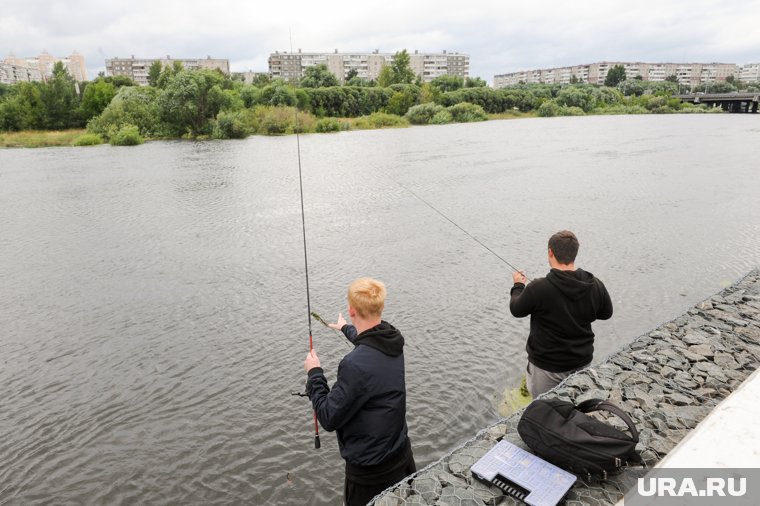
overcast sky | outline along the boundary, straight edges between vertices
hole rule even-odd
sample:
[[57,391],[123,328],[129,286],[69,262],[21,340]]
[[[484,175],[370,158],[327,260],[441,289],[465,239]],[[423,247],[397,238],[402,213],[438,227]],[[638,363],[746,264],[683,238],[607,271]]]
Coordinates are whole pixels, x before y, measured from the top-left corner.
[[495,74],[528,69],[588,63],[605,60],[739,63],[760,62],[760,0],[558,0],[508,1],[388,0],[247,2],[228,0],[70,0],[64,1],[6,0],[0,1],[0,59],[11,52],[17,56],[37,56],[43,49],[56,56],[66,56],[75,50],[85,56],[90,79],[105,68],[105,58],[136,56],[143,59],[168,55],[179,58],[214,57],[230,59],[231,71],[267,71],[267,56],[276,50],[288,51],[290,30],[295,50],[352,52],[413,50],[428,51],[455,51],[470,54],[470,73],[492,82]]

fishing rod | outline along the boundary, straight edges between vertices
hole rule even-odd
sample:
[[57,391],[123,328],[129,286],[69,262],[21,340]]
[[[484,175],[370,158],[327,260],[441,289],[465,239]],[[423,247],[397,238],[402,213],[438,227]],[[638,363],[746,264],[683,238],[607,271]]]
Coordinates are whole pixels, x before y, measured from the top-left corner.
[[[309,345],[310,353],[313,352],[312,317],[310,302],[309,277],[308,270],[307,245],[306,236],[305,217],[301,161],[298,110],[297,100],[294,114],[295,118],[295,129],[297,145],[300,199],[302,222],[303,241],[305,272],[307,307],[307,311],[309,338]],[[315,432],[314,447],[318,450],[321,446],[319,436],[319,427],[316,410],[313,410],[313,416]],[[289,29],[290,43],[291,54],[292,52],[292,33]]]
[[526,281],[529,280],[527,276],[509,262],[503,258],[482,242],[464,229],[439,210],[416,193],[400,183],[397,184],[414,196],[445,219],[456,227],[504,263],[510,267],[513,271],[521,273],[525,277]]

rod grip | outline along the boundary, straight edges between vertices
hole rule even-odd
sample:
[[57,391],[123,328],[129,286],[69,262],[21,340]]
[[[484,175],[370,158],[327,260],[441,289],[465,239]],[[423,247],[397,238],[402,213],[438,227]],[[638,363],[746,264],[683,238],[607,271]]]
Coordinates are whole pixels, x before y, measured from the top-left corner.
[[321,448],[320,437],[319,439],[319,434],[315,434],[315,439],[314,441],[315,449],[319,449]]

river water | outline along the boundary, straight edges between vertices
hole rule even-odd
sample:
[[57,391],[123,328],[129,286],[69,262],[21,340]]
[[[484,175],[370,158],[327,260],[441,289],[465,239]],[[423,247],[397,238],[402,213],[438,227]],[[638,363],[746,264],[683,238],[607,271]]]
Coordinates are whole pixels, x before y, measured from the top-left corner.
[[[343,469],[334,434],[322,432],[322,450],[315,451],[309,401],[289,394],[303,389],[308,338],[296,137],[253,138],[242,141],[202,142],[155,142],[132,148],[99,147],[0,151],[0,504],[341,504]],[[527,321],[508,316],[511,269],[415,197],[413,191],[532,278],[546,273],[546,240],[555,231],[569,227],[582,242],[577,264],[601,277],[612,295],[616,313],[610,321],[597,323],[596,360],[736,280],[760,262],[760,179],[758,157],[760,115],[676,115],[539,119],[303,136],[301,142],[312,309],[331,321],[345,308],[345,289],[352,279],[366,274],[383,280],[389,289],[385,317],[405,334],[409,427],[418,467],[428,464],[497,418],[502,391],[517,384],[524,368]],[[314,344],[331,383],[347,344],[315,321]]]

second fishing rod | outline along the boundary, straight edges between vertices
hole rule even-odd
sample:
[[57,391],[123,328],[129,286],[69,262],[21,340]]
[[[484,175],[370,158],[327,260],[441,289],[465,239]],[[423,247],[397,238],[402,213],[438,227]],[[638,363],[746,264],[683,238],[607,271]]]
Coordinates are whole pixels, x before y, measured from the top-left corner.
[[505,259],[481,241],[467,231],[430,203],[415,192],[402,184],[398,183],[400,187],[408,192],[427,206],[445,219],[497,258],[512,269],[513,271],[521,274],[527,283],[529,279],[522,271],[518,269]]

